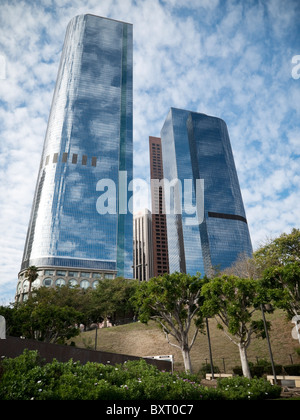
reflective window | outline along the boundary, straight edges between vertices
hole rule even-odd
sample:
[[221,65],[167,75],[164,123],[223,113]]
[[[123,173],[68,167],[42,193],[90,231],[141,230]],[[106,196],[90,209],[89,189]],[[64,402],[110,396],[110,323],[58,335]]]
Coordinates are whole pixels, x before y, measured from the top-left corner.
[[66,276],[66,271],[57,270],[56,273],[57,276]]
[[23,283],[23,292],[28,292],[29,288],[29,281],[27,280],[26,279]]
[[62,286],[66,284],[66,283],[65,279],[61,278],[59,278],[55,281],[55,285],[58,286]]
[[69,277],[78,277],[79,273],[74,271],[69,271],[68,274]]
[[37,278],[37,279],[32,282],[32,289],[34,289],[40,287],[41,283],[41,280]]
[[50,287],[52,285],[53,281],[53,279],[51,278],[45,278],[43,281],[43,285],[47,287]]
[[93,282],[92,285],[92,286],[94,289],[98,286],[99,282],[98,280],[97,280]]
[[80,282],[80,286],[84,289],[88,289],[86,288],[90,287],[90,284],[88,280],[83,280]]
[[70,279],[68,283],[71,287],[74,287],[78,285],[78,284],[77,280],[73,279]]
[[86,272],[81,272],[80,275],[82,277],[89,278],[90,277],[90,273]]
[[53,276],[54,274],[54,270],[45,270],[44,273],[46,276]]

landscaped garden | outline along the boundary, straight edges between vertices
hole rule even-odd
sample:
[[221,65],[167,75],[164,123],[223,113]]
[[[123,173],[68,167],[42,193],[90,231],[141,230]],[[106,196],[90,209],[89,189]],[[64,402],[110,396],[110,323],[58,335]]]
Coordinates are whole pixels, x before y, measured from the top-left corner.
[[250,379],[242,377],[225,378],[218,381],[216,388],[203,386],[198,376],[181,373],[162,372],[152,365],[147,364],[145,360],[129,361],[121,365],[106,365],[98,363],[91,363],[83,364],[71,361],[62,363],[55,360],[51,363],[44,363],[40,358],[37,352],[25,350],[23,354],[15,358],[2,358],[0,366],[0,400],[178,400],[257,400],[276,399],[280,397],[281,387],[274,385],[264,379]]

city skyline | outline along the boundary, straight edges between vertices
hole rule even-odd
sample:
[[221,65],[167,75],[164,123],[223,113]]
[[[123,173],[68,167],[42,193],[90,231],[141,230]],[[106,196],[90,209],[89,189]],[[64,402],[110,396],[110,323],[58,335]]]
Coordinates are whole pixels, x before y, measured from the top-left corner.
[[298,0],[277,1],[197,0],[189,4],[184,0],[123,0],[87,1],[83,4],[77,0],[70,2],[51,0],[40,0],[34,3],[3,0],[1,9],[0,52],[0,129],[1,133],[0,156],[0,182],[2,199],[0,205],[1,238],[0,301],[13,301],[19,264],[22,257],[38,168],[35,162],[40,159],[66,25],[76,14],[89,13],[132,23],[134,28],[134,177],[149,180],[148,135],[158,136],[169,107],[184,108],[223,118],[227,123],[247,214],[248,224],[255,248],[268,237],[274,237],[300,225],[299,183],[300,81],[296,58],[299,54],[299,4]]

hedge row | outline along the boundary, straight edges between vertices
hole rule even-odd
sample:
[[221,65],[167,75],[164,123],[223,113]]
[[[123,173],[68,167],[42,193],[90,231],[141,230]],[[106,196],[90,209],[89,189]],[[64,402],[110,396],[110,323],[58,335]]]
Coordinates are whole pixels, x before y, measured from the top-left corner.
[[70,361],[66,363],[62,363],[55,360],[51,363],[45,364],[41,361],[36,351],[25,351],[22,355],[13,359],[4,358],[1,362],[0,395],[0,400],[192,400],[261,399],[278,398],[282,389],[278,386],[273,386],[264,379],[249,380],[245,378],[239,378],[223,379],[218,382],[217,388],[207,388],[200,384],[195,375],[175,374],[160,371],[155,367],[148,364],[143,360],[135,361],[129,361],[121,365],[110,366],[97,363],[88,363],[83,365],[79,362]]
[[[272,367],[270,363],[262,360],[254,364],[249,362],[250,372],[252,377],[261,377],[265,375],[272,375],[273,373]],[[300,364],[283,365],[275,364],[274,369],[275,367],[275,375],[283,375],[300,376]],[[233,368],[233,373],[236,375],[242,376],[243,374],[241,366],[237,366]]]

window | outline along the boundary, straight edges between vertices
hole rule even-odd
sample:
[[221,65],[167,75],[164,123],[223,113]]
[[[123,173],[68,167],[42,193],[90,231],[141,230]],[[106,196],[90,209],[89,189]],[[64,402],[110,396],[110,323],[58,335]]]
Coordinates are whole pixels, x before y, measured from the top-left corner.
[[72,164],[76,164],[77,163],[77,159],[78,155],[77,154],[73,154],[72,159]]
[[84,289],[87,289],[90,285],[89,281],[87,280],[83,280],[80,282],[80,286]]
[[69,277],[78,277],[78,272],[73,271],[69,271],[68,273]]
[[38,288],[39,287],[41,283],[40,279],[37,278],[37,279],[32,282],[32,289]]
[[81,272],[80,276],[85,278],[89,278],[90,277],[90,273],[86,272]]
[[92,157],[92,166],[96,167],[97,163],[97,157]]
[[87,157],[88,156],[84,155],[82,157],[82,165],[86,165],[87,163]]
[[66,276],[66,271],[63,271],[57,270],[56,273],[57,276]]
[[97,285],[98,287],[99,281],[97,280],[95,280],[92,285],[93,289],[96,289]]
[[63,153],[62,162],[67,162],[68,154],[69,153]]
[[54,274],[54,270],[45,270],[44,273],[46,276],[53,276]]
[[54,153],[53,158],[53,163],[57,163],[58,159],[58,153]]
[[43,281],[43,285],[47,287],[50,287],[51,286],[53,281],[52,278],[45,278]]
[[77,280],[73,279],[70,279],[68,283],[71,287],[74,287],[78,285]]
[[55,285],[58,286],[62,286],[66,284],[66,283],[65,279],[61,278],[60,278],[56,280]]

